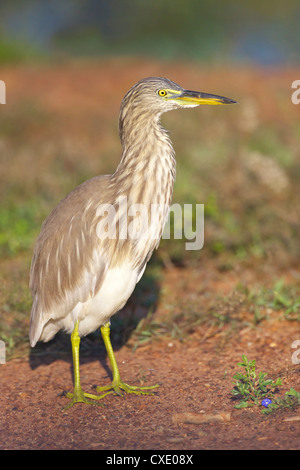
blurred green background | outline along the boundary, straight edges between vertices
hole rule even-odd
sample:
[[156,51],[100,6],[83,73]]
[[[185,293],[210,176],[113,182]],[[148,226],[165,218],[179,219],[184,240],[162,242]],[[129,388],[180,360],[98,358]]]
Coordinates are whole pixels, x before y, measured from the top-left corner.
[[240,2],[233,0],[222,1],[196,0],[63,0],[30,0],[16,1],[0,1],[0,62],[19,60],[30,57],[77,56],[93,56],[117,54],[139,54],[166,59],[183,58],[204,61],[226,61],[259,63],[265,65],[291,64],[300,60],[300,37],[299,33],[300,5],[298,0],[275,1],[244,0]]

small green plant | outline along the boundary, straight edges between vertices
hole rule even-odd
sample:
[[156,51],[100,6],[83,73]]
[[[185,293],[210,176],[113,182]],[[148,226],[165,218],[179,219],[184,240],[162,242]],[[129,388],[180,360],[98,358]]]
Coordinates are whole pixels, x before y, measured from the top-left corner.
[[238,366],[243,367],[245,372],[243,373],[237,373],[233,376],[234,382],[234,387],[231,392],[234,398],[241,400],[234,408],[244,408],[259,405],[263,399],[273,397],[276,390],[281,384],[281,380],[279,377],[275,382],[271,379],[267,378],[267,373],[260,372],[256,373],[256,360],[249,360],[244,354],[242,357],[242,362],[238,363]]
[[290,387],[290,391],[286,392],[284,397],[282,398],[280,397],[274,400],[272,400],[272,402],[268,407],[261,411],[265,414],[269,414],[271,413],[275,410],[279,408],[294,408],[298,406],[300,406],[300,392],[298,392],[294,389]]

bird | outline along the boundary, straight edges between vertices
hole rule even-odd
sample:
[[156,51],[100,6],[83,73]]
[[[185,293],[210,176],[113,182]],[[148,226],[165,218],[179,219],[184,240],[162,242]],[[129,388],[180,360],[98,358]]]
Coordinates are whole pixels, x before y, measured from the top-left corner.
[[[126,93],[121,103],[119,118],[119,135],[122,146],[122,156],[114,173],[110,175],[95,176],[79,185],[58,203],[43,224],[35,245],[30,270],[30,286],[32,301],[29,329],[30,344],[33,348],[38,341],[50,341],[60,329],[70,334],[73,360],[73,393],[67,393],[66,397],[70,399],[65,409],[77,403],[96,404],[109,393],[120,395],[127,393],[147,395],[154,393],[159,385],[139,387],[127,384],[121,378],[110,339],[110,318],[123,308],[141,278],[154,250],[158,247],[167,218],[171,202],[176,171],[175,154],[168,134],[161,124],[161,117],[163,113],[180,108],[189,108],[201,105],[225,105],[237,102],[222,96],[187,90],[169,79],[160,77],[149,77],[140,80]],[[112,383],[96,388],[100,395],[85,393],[82,388],[80,378],[79,350],[81,338],[93,332],[99,327],[112,371]]]

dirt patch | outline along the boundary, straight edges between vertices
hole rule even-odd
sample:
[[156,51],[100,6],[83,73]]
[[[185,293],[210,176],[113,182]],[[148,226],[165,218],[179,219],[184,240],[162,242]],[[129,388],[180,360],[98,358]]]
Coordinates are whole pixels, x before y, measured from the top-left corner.
[[[1,380],[1,416],[0,445],[2,449],[134,449],[174,450],[195,449],[299,449],[300,421],[299,409],[280,411],[267,416],[262,415],[258,407],[236,411],[230,392],[232,378],[242,354],[246,352],[249,358],[256,358],[258,370],[268,371],[271,378],[282,377],[283,383],[280,391],[282,395],[291,387],[300,388],[300,366],[291,363],[291,342],[299,337],[300,333],[293,323],[278,318],[273,321],[263,321],[255,328],[249,326],[228,335],[227,327],[213,329],[205,325],[199,328],[182,342],[170,339],[154,341],[134,351],[124,346],[115,353],[124,380],[131,384],[161,384],[158,392],[152,396],[108,396],[103,399],[103,406],[90,406],[79,404],[66,411],[62,410],[68,401],[62,392],[72,390],[72,368],[70,355],[58,358],[46,356],[11,361],[0,368]],[[110,375],[104,354],[81,358],[82,385],[85,391],[95,393],[94,386],[109,383]],[[181,269],[166,270],[163,286],[167,287],[169,283],[180,290],[180,284],[187,273]],[[192,416],[197,424],[184,421],[184,416]],[[186,293],[191,292],[192,281],[185,283]],[[225,419],[211,419],[211,416],[225,416]],[[223,290],[219,288],[214,294],[219,295]],[[193,273],[189,272],[188,278],[192,279]]]

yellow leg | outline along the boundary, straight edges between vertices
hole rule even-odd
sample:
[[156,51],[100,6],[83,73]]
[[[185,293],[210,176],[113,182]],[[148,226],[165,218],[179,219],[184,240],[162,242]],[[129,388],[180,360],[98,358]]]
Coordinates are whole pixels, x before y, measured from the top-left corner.
[[153,386],[143,387],[132,386],[125,383],[121,381],[120,375],[116,360],[114,354],[110,339],[110,324],[106,323],[105,325],[101,327],[101,332],[102,336],[110,362],[112,370],[113,378],[112,383],[109,385],[101,387],[97,387],[97,391],[106,391],[113,390],[116,394],[122,395],[121,389],[127,393],[130,393],[146,395],[152,395],[152,393],[145,391],[159,387],[159,385],[157,384]]
[[108,392],[100,396],[93,395],[88,393],[84,393],[82,390],[80,381],[79,360],[79,352],[80,338],[78,334],[78,330],[79,322],[77,321],[75,325],[74,329],[71,335],[72,353],[73,357],[74,379],[74,393],[67,393],[66,396],[71,399],[70,403],[63,409],[69,409],[73,404],[78,403],[97,404],[91,400],[98,400],[102,398],[108,394]]

